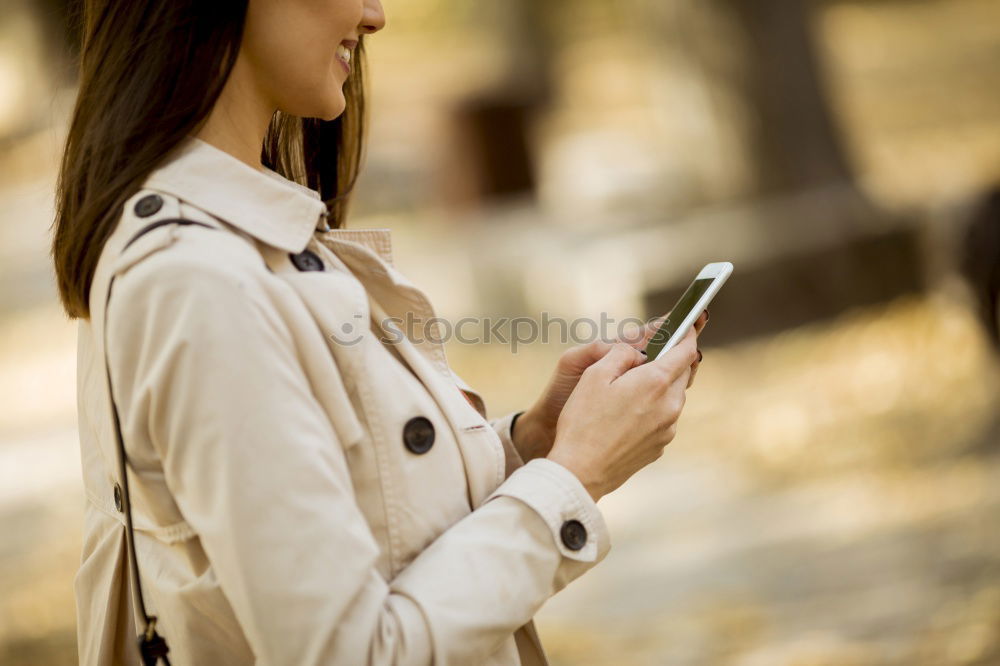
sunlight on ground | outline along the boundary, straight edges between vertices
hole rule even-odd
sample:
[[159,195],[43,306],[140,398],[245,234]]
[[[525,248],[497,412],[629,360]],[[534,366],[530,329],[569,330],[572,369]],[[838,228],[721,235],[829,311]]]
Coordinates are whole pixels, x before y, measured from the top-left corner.
[[[663,458],[600,503],[614,539],[609,558],[545,605],[537,621],[555,664],[788,664],[977,664],[1000,655],[1000,552],[994,515],[1000,506],[995,422],[1000,372],[975,322],[964,308],[941,295],[900,300],[885,308],[851,312],[836,320],[725,348],[706,347],[705,363],[689,396],[678,437]],[[6,535],[0,551],[0,663],[70,663],[75,658],[72,583],[79,555],[82,499],[72,400],[76,329],[53,308],[9,318],[0,331],[1,395],[14,408],[2,416],[0,517]],[[540,391],[560,350],[554,345],[529,345],[514,355],[504,346],[454,346],[447,348],[454,369],[485,395],[492,418],[523,406]]]

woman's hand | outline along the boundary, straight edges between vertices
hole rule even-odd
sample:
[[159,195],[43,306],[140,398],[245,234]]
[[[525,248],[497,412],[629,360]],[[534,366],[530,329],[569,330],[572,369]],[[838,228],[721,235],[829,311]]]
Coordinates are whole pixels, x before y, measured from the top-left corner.
[[678,419],[685,403],[685,392],[699,355],[696,330],[690,330],[682,342],[647,364],[644,355],[628,344],[618,343],[601,359],[586,368],[560,415],[555,443],[547,457],[573,472],[595,500],[617,488],[637,471],[660,457],[665,446],[674,438]]
[[[643,350],[668,315],[664,315],[645,325],[634,334],[611,341],[599,340],[570,348],[561,355],[555,371],[543,393],[533,405],[517,418],[513,432],[513,442],[524,463],[534,458],[547,456],[554,443],[558,420],[568,399],[579,382],[584,371],[607,354],[616,343],[625,343],[638,350]],[[709,315],[707,309],[694,324],[695,332],[699,335],[707,323]],[[700,363],[701,355],[699,351],[698,358],[691,366],[688,387],[692,385]]]

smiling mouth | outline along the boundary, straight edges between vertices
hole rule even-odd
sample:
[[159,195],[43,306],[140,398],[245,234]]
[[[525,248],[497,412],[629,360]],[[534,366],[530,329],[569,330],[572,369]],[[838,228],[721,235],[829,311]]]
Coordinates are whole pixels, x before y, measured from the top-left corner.
[[350,49],[343,44],[337,46],[336,57],[342,64],[349,73],[351,69],[351,61],[352,53]]

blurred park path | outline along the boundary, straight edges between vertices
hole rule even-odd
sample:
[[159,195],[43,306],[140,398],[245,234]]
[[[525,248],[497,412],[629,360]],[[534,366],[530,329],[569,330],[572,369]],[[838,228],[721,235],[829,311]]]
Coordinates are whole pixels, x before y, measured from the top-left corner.
[[540,626],[560,664],[716,664],[751,665],[1000,664],[1000,449],[995,361],[986,355],[974,323],[962,311],[931,299],[911,301],[738,349],[709,353],[690,396],[680,433],[664,457],[605,502],[615,544],[603,569],[551,601],[541,614]]
[[[678,437],[659,460],[602,501],[614,542],[607,561],[547,603],[537,623],[556,665],[634,664],[780,666],[1000,664],[1000,409],[1000,368],[974,318],[948,295],[937,293],[847,314],[836,320],[725,348],[709,347],[695,386],[690,390]],[[511,357],[508,349],[454,349],[451,361],[475,384],[507,366],[503,389],[495,394],[493,407],[511,408],[540,388],[556,352],[533,348]]]

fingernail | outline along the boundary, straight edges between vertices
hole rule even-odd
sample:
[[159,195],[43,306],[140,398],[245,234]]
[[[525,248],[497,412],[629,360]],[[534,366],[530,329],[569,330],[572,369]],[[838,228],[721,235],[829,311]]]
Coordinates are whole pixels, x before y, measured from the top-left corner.
[[643,356],[647,356],[647,354],[645,350],[640,350],[640,352]]
[[703,358],[703,354],[701,350],[699,348],[698,350],[698,360],[699,364],[701,362]]
[[706,318],[706,323],[710,318],[710,313],[708,309],[706,308],[705,312]]

